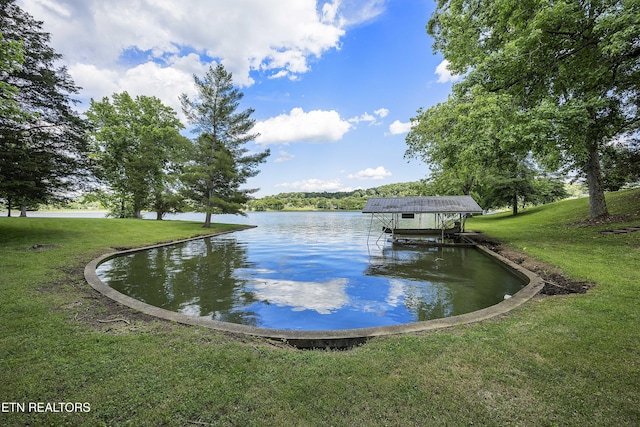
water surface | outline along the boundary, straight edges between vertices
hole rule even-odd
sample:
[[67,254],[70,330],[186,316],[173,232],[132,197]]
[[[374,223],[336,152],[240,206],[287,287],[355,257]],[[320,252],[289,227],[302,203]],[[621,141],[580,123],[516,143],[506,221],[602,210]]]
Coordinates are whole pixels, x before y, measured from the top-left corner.
[[512,295],[524,286],[522,279],[474,248],[435,248],[374,245],[379,234],[375,222],[369,243],[370,216],[359,213],[298,212],[292,213],[253,213],[243,222],[258,225],[257,228],[150,250],[112,259],[100,265],[96,272],[104,282],[123,293],[152,305],[194,316],[267,328],[294,330],[348,329],[409,323],[471,312],[501,302],[506,294]]

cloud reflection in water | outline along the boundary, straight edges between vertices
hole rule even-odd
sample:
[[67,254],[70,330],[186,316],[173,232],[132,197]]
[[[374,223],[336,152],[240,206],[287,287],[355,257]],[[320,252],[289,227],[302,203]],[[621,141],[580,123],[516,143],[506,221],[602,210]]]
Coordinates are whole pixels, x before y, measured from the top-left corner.
[[251,287],[256,298],[280,306],[291,306],[293,311],[313,310],[321,314],[328,314],[348,304],[350,299],[345,290],[348,284],[348,280],[344,278],[338,278],[330,280],[326,282],[305,282],[289,280],[259,278],[255,278]]

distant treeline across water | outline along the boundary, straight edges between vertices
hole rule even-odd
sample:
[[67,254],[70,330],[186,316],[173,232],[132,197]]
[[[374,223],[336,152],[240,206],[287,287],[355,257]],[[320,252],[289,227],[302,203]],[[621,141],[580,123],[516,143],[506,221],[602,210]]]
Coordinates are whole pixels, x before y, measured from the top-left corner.
[[404,183],[390,184],[368,189],[362,189],[346,192],[299,192],[283,193],[248,201],[248,208],[253,211],[311,209],[342,210],[361,210],[370,197],[401,197],[426,195],[427,187],[422,181]]

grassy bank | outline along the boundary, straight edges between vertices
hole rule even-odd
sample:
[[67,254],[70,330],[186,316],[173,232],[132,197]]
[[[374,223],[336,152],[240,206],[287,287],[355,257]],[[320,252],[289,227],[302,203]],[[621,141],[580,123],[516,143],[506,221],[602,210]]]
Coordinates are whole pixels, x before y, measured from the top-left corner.
[[90,259],[115,247],[128,247],[192,236],[203,231],[196,223],[90,219],[0,218],[0,296],[0,402],[88,402],[91,412],[53,413],[0,412],[0,425],[169,425],[520,425],[636,425],[640,424],[640,273],[640,232],[606,235],[601,231],[640,223],[640,191],[612,193],[607,200],[618,222],[601,224],[580,223],[588,214],[587,199],[561,202],[528,210],[516,218],[498,215],[474,219],[467,226],[481,231],[511,252],[533,257],[561,269],[570,279],[596,284],[585,294],[541,296],[512,313],[495,320],[430,333],[375,339],[360,347],[341,352],[296,350],[259,339],[243,338],[194,327],[153,320],[104,300],[84,283],[81,270]]

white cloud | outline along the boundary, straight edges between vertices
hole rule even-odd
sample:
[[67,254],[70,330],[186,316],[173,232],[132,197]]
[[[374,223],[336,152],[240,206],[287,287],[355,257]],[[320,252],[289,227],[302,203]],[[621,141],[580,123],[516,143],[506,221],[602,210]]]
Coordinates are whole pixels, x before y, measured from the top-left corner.
[[294,155],[283,150],[281,150],[280,149],[278,158],[276,158],[275,162],[278,163],[285,162],[291,160],[295,158],[295,155]]
[[260,134],[255,141],[259,144],[286,144],[294,142],[332,142],[340,140],[352,127],[348,122],[340,118],[339,114],[333,110],[329,111],[317,110],[306,112],[301,108],[293,108],[289,114],[282,114],[256,123],[252,131]]
[[449,69],[449,61],[445,59],[436,67],[435,73],[439,76],[437,81],[440,83],[454,82],[460,79],[462,77],[459,75],[454,75]]
[[376,168],[367,168],[358,172],[354,174],[349,175],[348,178],[354,179],[365,180],[380,180],[392,175],[392,173],[386,170],[383,166],[380,166]]
[[74,78],[74,82],[78,85],[83,88],[83,92],[91,94],[95,94],[94,98],[100,99],[104,96],[108,96],[116,92],[121,92],[121,87],[119,83],[120,77],[117,71],[106,69],[100,69],[94,65],[90,64],[84,64],[78,63],[69,68],[70,73]]
[[399,121],[400,120],[395,120],[389,127],[389,131],[391,135],[396,135],[405,133],[409,132],[412,126],[411,122],[404,123]]
[[381,118],[382,118],[386,117],[389,113],[389,110],[385,108],[381,108],[381,109],[376,110],[373,112]]
[[[247,86],[254,83],[250,71],[272,72],[268,76],[296,79],[298,75],[310,71],[309,58],[320,58],[327,51],[340,48],[340,39],[344,36],[346,27],[372,19],[384,12],[384,1],[330,0],[319,11],[314,0],[279,0],[275,2],[260,0],[239,0],[220,2],[169,0],[111,0],[107,2],[99,0],[72,1],[68,0],[18,0],[19,6],[44,23],[44,30],[52,34],[52,46],[64,56],[65,64],[77,71],[82,64],[118,73],[118,77],[109,74],[110,82],[105,82],[105,86],[114,85],[128,69],[122,55],[133,48],[140,52],[148,53],[148,58],[137,58],[134,67],[153,59],[158,60],[170,55],[186,55],[195,53],[206,66],[212,58],[219,60],[233,73],[236,84]],[[90,97],[103,97],[103,93],[91,93]],[[80,76],[71,73],[75,80]]]
[[340,179],[321,180],[321,179],[312,178],[306,180],[277,184],[276,187],[289,189],[297,191],[308,192],[321,192],[325,191],[329,192],[344,191],[349,191],[349,189],[343,187]]
[[[329,51],[339,49],[347,28],[375,18],[384,12],[385,0],[328,0],[321,2],[314,0],[279,0],[275,2],[260,0],[209,1],[155,0],[109,0],[17,0],[19,6],[38,20],[44,21],[43,29],[51,34],[51,46],[63,56],[63,60],[76,84],[82,88],[82,97],[99,99],[117,92],[127,91],[133,95],[156,96],[181,114],[177,98],[181,93],[194,94],[192,74],[203,75],[209,66],[220,62],[233,74],[235,83],[240,86],[250,86],[259,78],[296,80],[311,69],[311,63]],[[344,122],[339,124],[337,135],[346,133]],[[324,139],[322,132],[317,138]]]
[[372,123],[376,121],[375,117],[366,112],[360,116],[354,117],[350,119],[348,119],[349,122],[354,123],[367,122]]
[[361,122],[366,122],[370,125],[376,125],[381,124],[377,120],[377,115],[379,119],[380,118],[384,118],[389,114],[389,110],[385,108],[381,108],[374,111],[375,117],[367,112],[363,113],[362,115],[358,116],[348,119],[349,122],[357,124]]
[[268,79],[277,79],[287,77],[291,80],[295,80],[296,79],[296,75],[290,73],[289,71],[285,70],[281,70],[269,76],[268,75]]
[[377,17],[385,11],[385,7],[388,0],[341,0],[334,2],[339,4],[339,9],[342,21],[345,26],[355,25],[375,19]]
[[177,112],[180,117],[182,116],[180,103],[178,98],[181,93],[186,93],[191,96],[195,95],[195,88],[193,84],[193,74],[203,74],[207,71],[194,55],[175,58],[173,67],[165,67],[153,62],[149,62],[130,68],[123,73],[108,68],[100,69],[94,65],[84,64],[77,64],[69,68],[69,72],[73,75],[75,83],[83,88],[83,92],[99,100],[103,97],[126,91],[133,96],[144,95],[157,97]]

